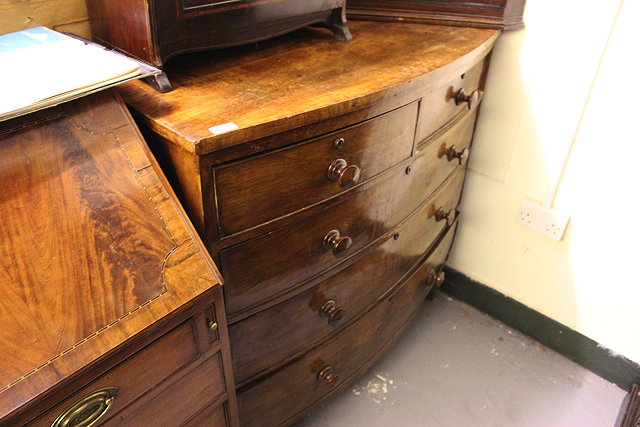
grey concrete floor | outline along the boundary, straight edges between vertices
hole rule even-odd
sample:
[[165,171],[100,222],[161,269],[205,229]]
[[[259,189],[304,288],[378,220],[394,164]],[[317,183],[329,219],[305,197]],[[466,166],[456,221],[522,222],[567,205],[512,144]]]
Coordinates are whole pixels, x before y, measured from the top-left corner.
[[297,423],[295,427],[388,426],[592,426],[614,426],[621,411],[626,392],[551,350],[483,313],[442,293],[436,293],[435,299],[426,303],[396,344],[359,380]]

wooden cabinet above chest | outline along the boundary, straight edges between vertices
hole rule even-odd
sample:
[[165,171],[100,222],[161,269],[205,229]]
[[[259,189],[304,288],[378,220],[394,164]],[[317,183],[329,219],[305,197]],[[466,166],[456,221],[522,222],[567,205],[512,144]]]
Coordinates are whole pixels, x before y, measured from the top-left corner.
[[[251,47],[182,57],[166,68],[175,90],[161,95],[140,82],[126,85],[120,91],[134,113],[222,274],[241,421],[243,425],[276,425],[289,423],[371,365],[403,329],[433,285],[442,281],[441,270],[453,241],[469,151],[488,66],[489,53],[499,33],[493,30],[375,22],[351,22],[353,42],[340,43],[321,30],[307,29]],[[348,349],[358,352],[352,358]]]

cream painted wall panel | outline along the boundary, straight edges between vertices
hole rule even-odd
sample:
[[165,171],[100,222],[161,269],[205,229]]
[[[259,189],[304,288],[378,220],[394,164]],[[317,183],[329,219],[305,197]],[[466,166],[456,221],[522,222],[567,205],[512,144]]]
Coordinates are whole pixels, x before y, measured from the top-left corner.
[[[503,182],[509,167],[516,139],[519,132],[531,84],[533,68],[529,69],[530,73],[526,76],[522,71],[521,60],[525,59],[516,53],[525,51],[525,31],[508,31],[501,35],[494,48],[491,61],[491,67],[486,84],[489,94],[484,97],[482,103],[482,117],[500,117],[501,132],[495,132],[495,122],[483,119],[478,121],[475,133],[474,149],[469,168],[475,172],[485,175],[498,181]],[[498,73],[493,70],[512,70],[512,73]]]
[[[503,182],[510,166],[514,146],[520,132],[529,132],[521,126],[534,126],[549,171],[561,171],[565,155],[572,141],[618,6],[619,1],[537,0],[527,3],[525,14],[526,31],[505,32],[497,43],[487,84],[487,94],[482,109],[483,119],[479,122],[475,149],[470,167],[475,171]],[[536,179],[532,184],[532,196],[541,199],[545,197],[549,182],[545,180]],[[496,132],[496,122],[487,118],[488,116],[500,121],[500,131]],[[581,10],[580,19],[573,18],[577,10]]]
[[[525,16],[527,29],[499,44],[495,53],[471,163],[471,168],[462,205],[463,216],[457,241],[450,259],[451,266],[611,348],[636,361],[640,361],[640,345],[632,313],[640,304],[639,284],[634,269],[639,251],[629,244],[640,240],[640,229],[625,212],[640,212],[635,187],[640,180],[640,168],[636,166],[640,144],[635,124],[640,118],[639,104],[634,100],[636,89],[628,85],[637,69],[637,49],[640,0],[608,1],[528,1]],[[515,220],[520,201],[527,196],[543,200],[555,175],[562,167],[583,113],[584,119],[580,132],[585,141],[573,148],[556,203],[573,216],[563,242],[556,242],[518,225]],[[610,35],[611,40],[595,85],[594,78]],[[612,34],[611,30],[619,9],[621,15]],[[574,19],[577,9],[581,19]],[[520,85],[514,75],[521,76]]]
[[570,262],[573,268],[577,304],[580,308],[579,326],[591,337],[605,346],[640,362],[640,344],[637,317],[637,311],[640,306],[640,279],[636,271],[640,258],[637,243],[640,239],[640,192],[637,188],[640,178],[638,163],[640,156],[640,135],[637,130],[640,119],[640,104],[628,93],[637,90],[630,87],[630,78],[640,66],[637,44],[640,39],[640,0],[624,0],[579,130],[580,142],[575,144],[558,197],[558,205],[575,213],[573,220],[573,238],[568,242]]

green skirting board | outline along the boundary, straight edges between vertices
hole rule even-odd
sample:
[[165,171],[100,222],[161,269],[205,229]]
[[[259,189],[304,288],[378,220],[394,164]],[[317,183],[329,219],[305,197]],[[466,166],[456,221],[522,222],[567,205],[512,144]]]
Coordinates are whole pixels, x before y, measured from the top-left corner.
[[640,365],[601,346],[596,342],[574,330],[471,278],[454,269],[445,267],[446,279],[441,289],[448,294],[475,307],[575,362],[589,370],[626,390],[631,390],[633,383],[640,383]]

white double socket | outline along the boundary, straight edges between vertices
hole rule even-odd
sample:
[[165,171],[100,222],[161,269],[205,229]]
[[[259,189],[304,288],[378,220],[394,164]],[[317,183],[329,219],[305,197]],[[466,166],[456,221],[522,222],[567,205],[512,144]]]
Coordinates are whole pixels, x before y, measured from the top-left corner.
[[517,222],[522,225],[548,237],[554,240],[560,241],[563,238],[570,216],[556,209],[544,207],[539,203],[530,199],[525,199],[521,202],[517,218]]

